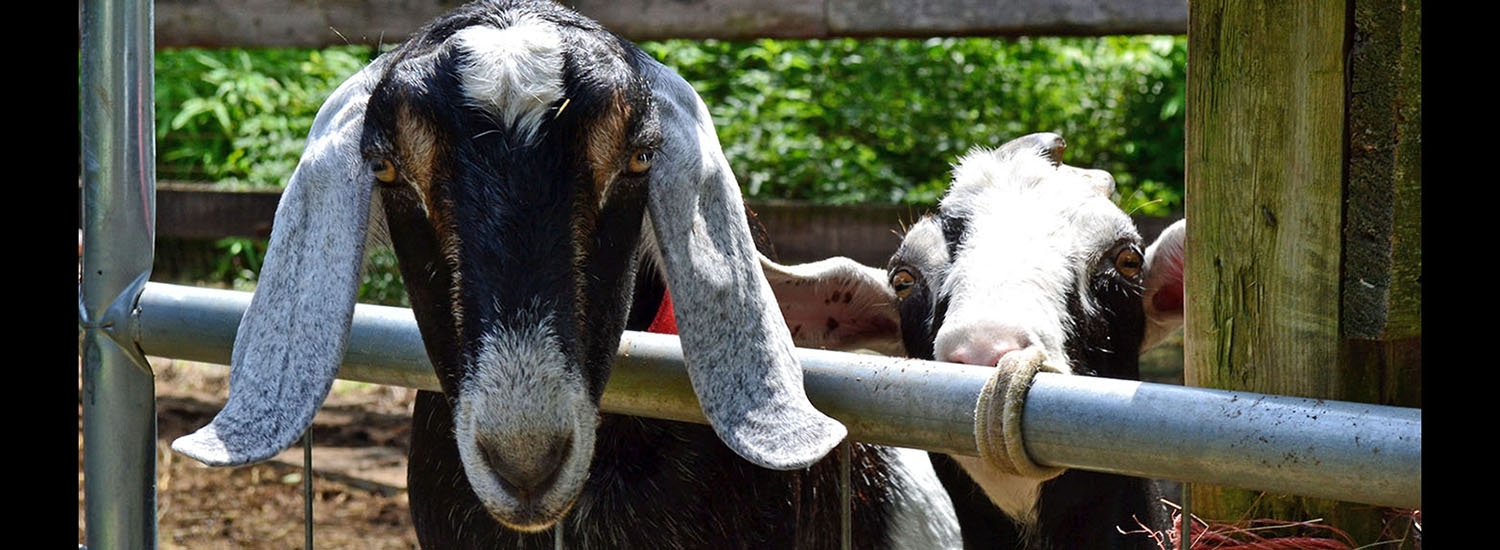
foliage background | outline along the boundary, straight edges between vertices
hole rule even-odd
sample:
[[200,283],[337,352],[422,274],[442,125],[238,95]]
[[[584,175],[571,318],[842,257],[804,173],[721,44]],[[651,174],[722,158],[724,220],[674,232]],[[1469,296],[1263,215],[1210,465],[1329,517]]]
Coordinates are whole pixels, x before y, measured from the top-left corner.
[[[828,204],[869,203],[935,204],[945,189],[951,164],[974,146],[992,147],[1025,133],[1053,131],[1068,139],[1068,163],[1107,170],[1116,177],[1121,208],[1153,216],[1182,212],[1186,40],[1180,36],[1099,37],[768,40],[741,42],[677,40],[641,43],[642,48],[680,72],[698,91],[711,111],[726,154],[747,197],[811,201]],[[346,78],[379,53],[372,47],[349,46],[326,49],[176,49],[156,52],[157,179],[206,182],[233,187],[284,186],[299,157],[318,105]],[[224,238],[212,277],[239,288],[253,285],[265,242]],[[405,299],[390,258],[376,256],[366,277],[365,299],[400,304]]]

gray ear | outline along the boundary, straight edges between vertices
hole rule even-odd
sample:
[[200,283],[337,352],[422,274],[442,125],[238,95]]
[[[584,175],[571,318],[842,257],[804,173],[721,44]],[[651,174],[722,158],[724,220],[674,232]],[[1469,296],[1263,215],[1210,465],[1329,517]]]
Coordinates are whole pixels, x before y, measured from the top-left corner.
[[649,213],[665,269],[689,376],[706,416],[720,438],[740,456],[767,468],[790,469],[805,467],[819,460],[848,433],[842,424],[816,410],[806,398],[801,367],[793,357],[793,343],[761,268],[748,227],[739,188],[721,149],[706,107],[691,87],[673,71],[649,60],[643,70],[651,83],[665,141],[650,168]]
[[1146,250],[1144,262],[1145,286],[1142,297],[1146,314],[1146,330],[1140,350],[1144,351],[1153,346],[1182,326],[1184,318],[1184,273],[1186,222],[1184,218],[1174,223],[1164,230]]
[[760,263],[797,346],[848,351],[864,349],[895,356],[904,355],[896,295],[886,280],[886,272],[843,257],[834,257],[810,263],[786,266],[761,256]]
[[207,426],[172,443],[175,450],[212,466],[231,466],[266,460],[295,442],[309,425],[329,390],[344,354],[359,281],[373,180],[358,151],[366,103],[379,72],[371,65],[344,82],[319,109],[301,159],[279,203],[258,286],[238,329],[232,354],[228,403]]

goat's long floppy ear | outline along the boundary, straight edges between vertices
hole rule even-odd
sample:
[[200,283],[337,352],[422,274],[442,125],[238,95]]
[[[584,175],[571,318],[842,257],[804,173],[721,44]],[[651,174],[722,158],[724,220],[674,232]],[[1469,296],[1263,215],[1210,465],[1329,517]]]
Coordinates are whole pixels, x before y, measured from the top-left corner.
[[674,72],[651,60],[643,67],[660,114],[664,142],[653,163],[649,186],[649,213],[664,266],[689,375],[706,417],[720,438],[739,455],[761,466],[777,469],[801,468],[818,461],[848,433],[842,424],[816,410],[806,398],[800,364],[794,358],[791,337],[759,265],[737,183],[721,149],[708,110],[691,87]]
[[761,265],[797,346],[850,351],[864,349],[888,355],[904,355],[896,295],[886,280],[886,272],[845,257],[834,257],[810,263],[786,266],[761,256]]
[[1146,314],[1146,330],[1140,350],[1144,351],[1153,346],[1182,326],[1184,319],[1184,274],[1186,219],[1174,223],[1164,230],[1147,249],[1144,262],[1145,278],[1145,288],[1142,295]]
[[320,108],[308,137],[308,144],[279,203],[258,286],[238,328],[231,360],[230,389],[227,403],[209,425],[172,443],[175,450],[212,466],[233,466],[269,459],[295,442],[309,425],[329,390],[344,354],[359,281],[373,180],[358,151],[366,103],[379,72],[371,65],[344,82]]

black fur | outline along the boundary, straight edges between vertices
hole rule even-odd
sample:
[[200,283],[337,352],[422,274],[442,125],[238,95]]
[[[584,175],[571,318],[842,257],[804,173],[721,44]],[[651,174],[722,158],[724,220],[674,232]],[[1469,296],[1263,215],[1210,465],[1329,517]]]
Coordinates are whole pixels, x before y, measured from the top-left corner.
[[[1155,541],[1146,536],[1121,534],[1117,527],[1126,531],[1138,530],[1143,525],[1162,533],[1170,527],[1170,516],[1161,503],[1155,482],[1139,478],[1071,469],[1040,486],[1036,522],[1026,529],[995,506],[961,467],[948,456],[932,454],[933,466],[953,501],[966,548],[1049,550],[1088,549],[1121,549],[1160,550]],[[1087,288],[1074,290],[1066,297],[1067,311],[1074,321],[1064,346],[1078,374],[1127,379],[1139,379],[1139,346],[1144,334],[1145,317],[1139,283],[1115,273],[1113,252],[1136,243],[1121,243],[1088,266]],[[913,275],[916,284],[898,306],[902,318],[903,342],[910,356],[934,360],[934,340],[943,324],[950,297],[939,292],[949,263],[929,254],[910,254],[905,249],[892,256],[888,269],[891,274],[901,269]],[[940,216],[937,221],[951,259],[965,236],[966,220]],[[1097,315],[1085,315],[1082,292],[1090,293]]]
[[[604,413],[597,434],[596,455],[584,493],[563,522],[566,547],[727,549],[746,548],[828,549],[839,548],[839,463],[836,452],[806,470],[772,471],[750,464],[723,445],[709,426]],[[423,549],[553,548],[553,533],[526,534],[506,529],[490,519],[467,482],[452,434],[452,409],[439,393],[419,392],[415,410],[408,483],[414,522]],[[853,449],[853,548],[889,548],[891,502],[886,475],[889,449],[857,443]],[[628,330],[644,330],[656,313],[664,287],[655,273],[643,273],[637,284]]]
[[[412,513],[420,544],[428,549],[553,548],[554,532],[530,534],[509,530],[490,517],[469,483],[454,436],[453,413],[465,365],[488,327],[525,322],[513,312],[538,304],[557,321],[553,324],[571,364],[582,364],[592,400],[599,402],[623,329],[644,330],[654,317],[665,289],[660,272],[640,259],[640,233],[646,200],[645,178],[621,177],[599,198],[583,151],[592,125],[619,92],[632,107],[624,137],[633,147],[648,151],[661,140],[646,83],[635,71],[647,56],[635,46],[551,2],[475,2],[432,22],[390,55],[387,72],[369,100],[362,150],[369,159],[382,158],[394,152],[401,109],[433,128],[442,162],[428,192],[451,224],[463,226],[457,245],[460,273],[453,272],[443,250],[452,228],[434,227],[423,210],[423,196],[400,181],[380,188],[390,233],[428,353],[444,392],[419,392],[414,410],[408,481]],[[603,414],[597,432],[589,477],[581,495],[561,522],[565,546],[605,548],[836,548],[841,542],[837,452],[805,470],[770,471],[743,460],[722,443],[710,426]],[[555,23],[570,47],[564,67],[567,107],[532,144],[523,143],[480,110],[466,107],[456,68],[462,54],[439,48],[446,38],[472,24],[496,24],[522,12]],[[887,448],[854,444],[854,548],[888,548],[891,506]],[[769,252],[765,234],[750,214],[756,240]],[[460,281],[457,302],[450,290]]]
[[1023,539],[1024,533],[1019,525],[992,503],[984,492],[948,454],[929,453],[929,457],[939,478],[953,502],[965,548],[973,549],[986,548],[1005,548],[1009,541],[1019,541]]

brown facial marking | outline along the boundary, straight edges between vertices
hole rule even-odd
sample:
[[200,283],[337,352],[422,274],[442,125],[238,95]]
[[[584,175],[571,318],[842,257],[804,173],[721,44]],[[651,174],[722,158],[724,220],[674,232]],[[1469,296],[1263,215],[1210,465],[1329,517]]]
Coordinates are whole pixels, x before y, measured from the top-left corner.
[[[585,300],[587,293],[583,287],[585,270],[590,256],[597,215],[609,185],[620,172],[621,161],[625,152],[625,125],[631,112],[622,90],[616,90],[600,116],[589,124],[584,151],[593,188],[592,196],[580,194],[574,204],[573,231],[575,281],[578,286],[576,295],[578,300]],[[575,310],[581,315],[587,308],[581,302]],[[578,323],[585,323],[585,319],[579,318]]]
[[622,160],[625,156],[625,126],[631,112],[622,90],[616,90],[606,107],[588,132],[586,151],[597,197],[602,198],[606,188],[619,172]]
[[[592,252],[593,234],[596,226],[599,209],[602,205],[609,185],[618,176],[625,147],[625,125],[631,111],[621,90],[616,90],[605,107],[596,119],[587,122],[588,130],[585,134],[584,160],[587,164],[587,175],[591,180],[593,193],[580,193],[574,203],[572,221],[574,253],[573,264],[578,300],[583,301],[587,296],[584,274]],[[581,317],[587,309],[587,304],[579,303],[575,310]],[[587,323],[586,319],[579,317],[578,323]]]
[[572,232],[573,260],[572,264],[575,287],[575,322],[582,326],[586,325],[588,320],[585,313],[590,310],[587,298],[586,279],[585,275],[593,248],[592,243],[601,199],[591,197],[584,193],[577,193],[573,205],[573,216],[569,219]]
[[430,219],[437,215],[434,198],[431,192],[434,180],[434,167],[440,148],[436,132],[433,131],[428,121],[414,113],[410,106],[403,102],[397,108],[395,140],[403,176],[420,196],[424,207]]
[[459,296],[461,277],[459,250],[459,237],[453,225],[451,213],[453,206],[449,201],[438,198],[435,190],[438,180],[443,177],[436,168],[440,164],[436,158],[447,150],[428,120],[420,116],[406,102],[399,102],[397,108],[395,142],[401,169],[401,175],[417,194],[427,217],[439,239],[443,255],[449,263],[452,280],[450,290],[456,331],[461,329],[463,315],[460,306]]

